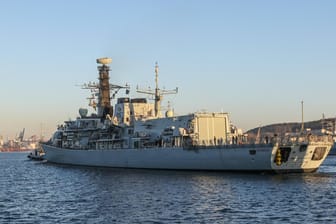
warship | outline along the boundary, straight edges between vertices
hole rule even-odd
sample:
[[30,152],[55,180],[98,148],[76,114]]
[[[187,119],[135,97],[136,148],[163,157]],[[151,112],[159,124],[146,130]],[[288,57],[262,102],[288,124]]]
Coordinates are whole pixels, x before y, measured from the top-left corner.
[[[260,141],[251,142],[243,132],[231,123],[228,113],[220,112],[197,112],[176,116],[170,108],[164,114],[161,110],[161,102],[164,95],[177,93],[179,89],[168,90],[160,89],[158,83],[159,68],[156,62],[155,71],[155,89],[145,89],[136,88],[138,93],[148,94],[153,99],[122,97],[116,98],[116,94],[121,90],[126,90],[127,97],[131,88],[127,85],[122,86],[110,83],[110,70],[111,58],[98,58],[99,83],[91,82],[82,86],[82,88],[91,90],[90,105],[97,111],[88,116],[88,110],[83,108],[79,109],[79,116],[74,120],[66,121],[59,126],[49,141],[42,144],[44,153],[43,157],[47,162],[63,164],[120,168],[153,169],[229,171],[286,173],[297,172],[313,172],[317,170],[326,158],[333,144],[332,136],[323,134],[315,134],[305,131],[285,136],[273,136]],[[112,100],[117,100],[113,107]]]

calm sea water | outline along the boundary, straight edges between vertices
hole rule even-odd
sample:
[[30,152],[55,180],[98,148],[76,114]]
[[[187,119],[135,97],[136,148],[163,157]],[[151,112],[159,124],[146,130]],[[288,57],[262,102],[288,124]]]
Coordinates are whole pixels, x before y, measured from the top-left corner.
[[329,156],[316,174],[300,174],[274,175],[210,172],[199,172],[140,170],[96,168],[55,165],[42,162],[31,161],[26,158],[27,153],[0,153],[0,223],[336,223],[336,156]]

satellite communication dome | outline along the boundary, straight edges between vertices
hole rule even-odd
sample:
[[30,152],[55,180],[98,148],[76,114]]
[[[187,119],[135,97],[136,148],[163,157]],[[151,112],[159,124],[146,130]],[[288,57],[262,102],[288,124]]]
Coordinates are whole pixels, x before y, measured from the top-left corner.
[[79,111],[79,113],[82,118],[87,116],[88,112],[88,109],[84,108],[80,108]]
[[166,117],[173,117],[174,115],[174,114],[173,110],[170,110],[166,111],[166,115],[165,113]]
[[113,63],[112,62],[112,58],[104,57],[105,58],[100,58],[96,60],[98,64],[102,64],[105,65]]

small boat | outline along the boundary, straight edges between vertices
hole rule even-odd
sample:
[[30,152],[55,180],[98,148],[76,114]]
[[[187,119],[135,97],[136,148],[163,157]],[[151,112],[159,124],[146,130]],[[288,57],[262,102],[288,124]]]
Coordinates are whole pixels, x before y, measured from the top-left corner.
[[42,148],[43,147],[40,147],[36,148],[27,155],[28,158],[32,160],[44,160],[44,156],[45,154]]

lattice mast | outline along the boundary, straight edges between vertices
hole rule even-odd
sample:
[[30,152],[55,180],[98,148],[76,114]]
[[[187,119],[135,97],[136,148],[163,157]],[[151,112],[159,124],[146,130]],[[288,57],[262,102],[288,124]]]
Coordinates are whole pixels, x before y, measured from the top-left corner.
[[110,89],[109,76],[110,66],[107,66],[112,62],[112,58],[99,58],[101,59],[97,59],[97,63],[102,65],[97,67],[99,72],[99,86],[98,107],[98,116],[100,116],[104,117],[109,114],[112,118],[113,114],[113,108],[111,104]]
[[[100,58],[95,61],[99,64],[101,64],[97,67],[99,72],[99,78],[98,76],[99,83],[91,82],[87,84],[82,85],[82,89],[91,89],[92,96],[88,98],[90,101],[89,106],[92,106],[96,110],[97,108],[97,115],[105,119],[108,114],[111,118],[113,115],[113,107],[111,103],[111,99],[113,99],[120,89],[126,89],[126,94],[130,93],[129,92],[129,85],[122,86],[108,83],[110,78],[109,75],[110,68],[109,64],[112,64],[112,59],[106,57],[104,58]],[[97,99],[98,103],[94,100]],[[112,92],[112,98],[111,95],[111,90]]]

